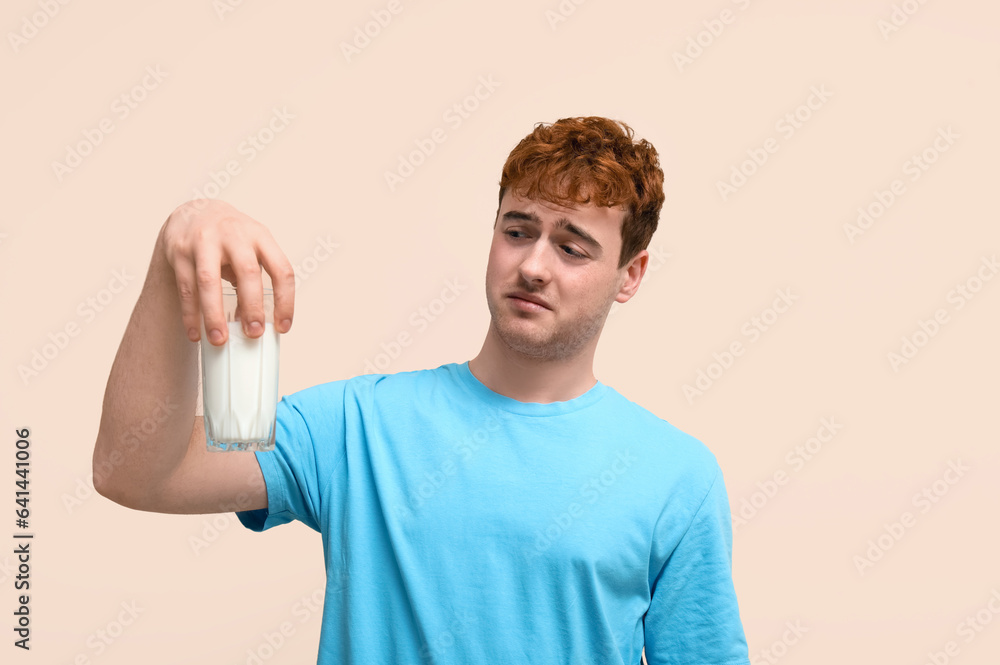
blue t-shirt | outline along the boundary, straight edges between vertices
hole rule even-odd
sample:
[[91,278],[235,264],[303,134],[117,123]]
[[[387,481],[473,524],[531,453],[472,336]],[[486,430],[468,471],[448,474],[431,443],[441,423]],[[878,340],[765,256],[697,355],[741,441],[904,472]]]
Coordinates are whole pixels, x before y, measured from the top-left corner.
[[327,576],[318,662],[322,664],[491,664],[639,665],[644,644],[649,665],[749,665],[748,651],[731,576],[731,520],[726,490],[716,458],[704,445],[600,382],[573,400],[549,403],[524,403],[489,390],[470,372],[467,362],[418,371],[365,375],[318,385],[284,397],[278,404],[275,451],[255,453],[267,486],[268,509],[236,513],[246,527],[258,531],[297,519],[322,534]]

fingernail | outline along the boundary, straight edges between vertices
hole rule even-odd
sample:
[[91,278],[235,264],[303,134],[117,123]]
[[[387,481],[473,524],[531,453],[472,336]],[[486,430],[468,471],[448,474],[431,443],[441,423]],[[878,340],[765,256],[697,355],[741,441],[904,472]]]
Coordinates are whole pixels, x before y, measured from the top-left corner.
[[217,329],[213,329],[210,333],[210,339],[213,343],[218,344],[222,342],[223,338],[223,334],[221,330]]
[[286,319],[282,320],[281,325],[282,323],[282,329],[287,332],[290,328],[292,323],[291,320],[286,318]]
[[249,334],[252,336],[256,336],[260,334],[263,329],[261,324],[256,321],[252,321],[249,326]]

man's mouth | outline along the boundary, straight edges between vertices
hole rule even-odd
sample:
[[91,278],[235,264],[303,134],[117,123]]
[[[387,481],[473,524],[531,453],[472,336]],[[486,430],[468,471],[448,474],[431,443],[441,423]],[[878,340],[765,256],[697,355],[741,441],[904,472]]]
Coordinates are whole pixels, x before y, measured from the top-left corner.
[[523,309],[531,311],[551,310],[551,307],[546,300],[538,296],[524,292],[514,292],[507,295],[511,299]]

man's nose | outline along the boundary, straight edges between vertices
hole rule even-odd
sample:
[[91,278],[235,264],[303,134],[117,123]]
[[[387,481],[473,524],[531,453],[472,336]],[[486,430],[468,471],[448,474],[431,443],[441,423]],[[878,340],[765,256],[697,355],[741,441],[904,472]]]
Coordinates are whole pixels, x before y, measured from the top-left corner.
[[551,275],[550,262],[552,260],[549,243],[543,239],[539,239],[528,249],[519,266],[519,271],[526,282],[543,283],[548,281]]

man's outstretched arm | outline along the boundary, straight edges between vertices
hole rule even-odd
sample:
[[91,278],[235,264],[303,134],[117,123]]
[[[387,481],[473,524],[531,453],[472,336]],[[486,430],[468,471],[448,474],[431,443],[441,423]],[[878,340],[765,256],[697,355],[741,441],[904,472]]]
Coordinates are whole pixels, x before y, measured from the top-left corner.
[[[293,315],[294,270],[265,227],[223,202],[201,200],[180,205],[165,222],[156,240],[145,281],[112,366],[104,398],[102,416],[93,454],[94,486],[100,494],[124,506],[140,510],[170,513],[204,513],[267,508],[266,486],[253,452],[209,453],[206,448],[203,420],[195,416],[198,388],[198,345],[202,316],[212,344],[223,344],[229,336],[222,309],[222,278],[238,285],[240,306],[250,321],[263,322],[261,265],[270,274],[275,296],[275,319],[279,332],[287,332]],[[251,329],[245,333],[257,338],[263,331]]]

